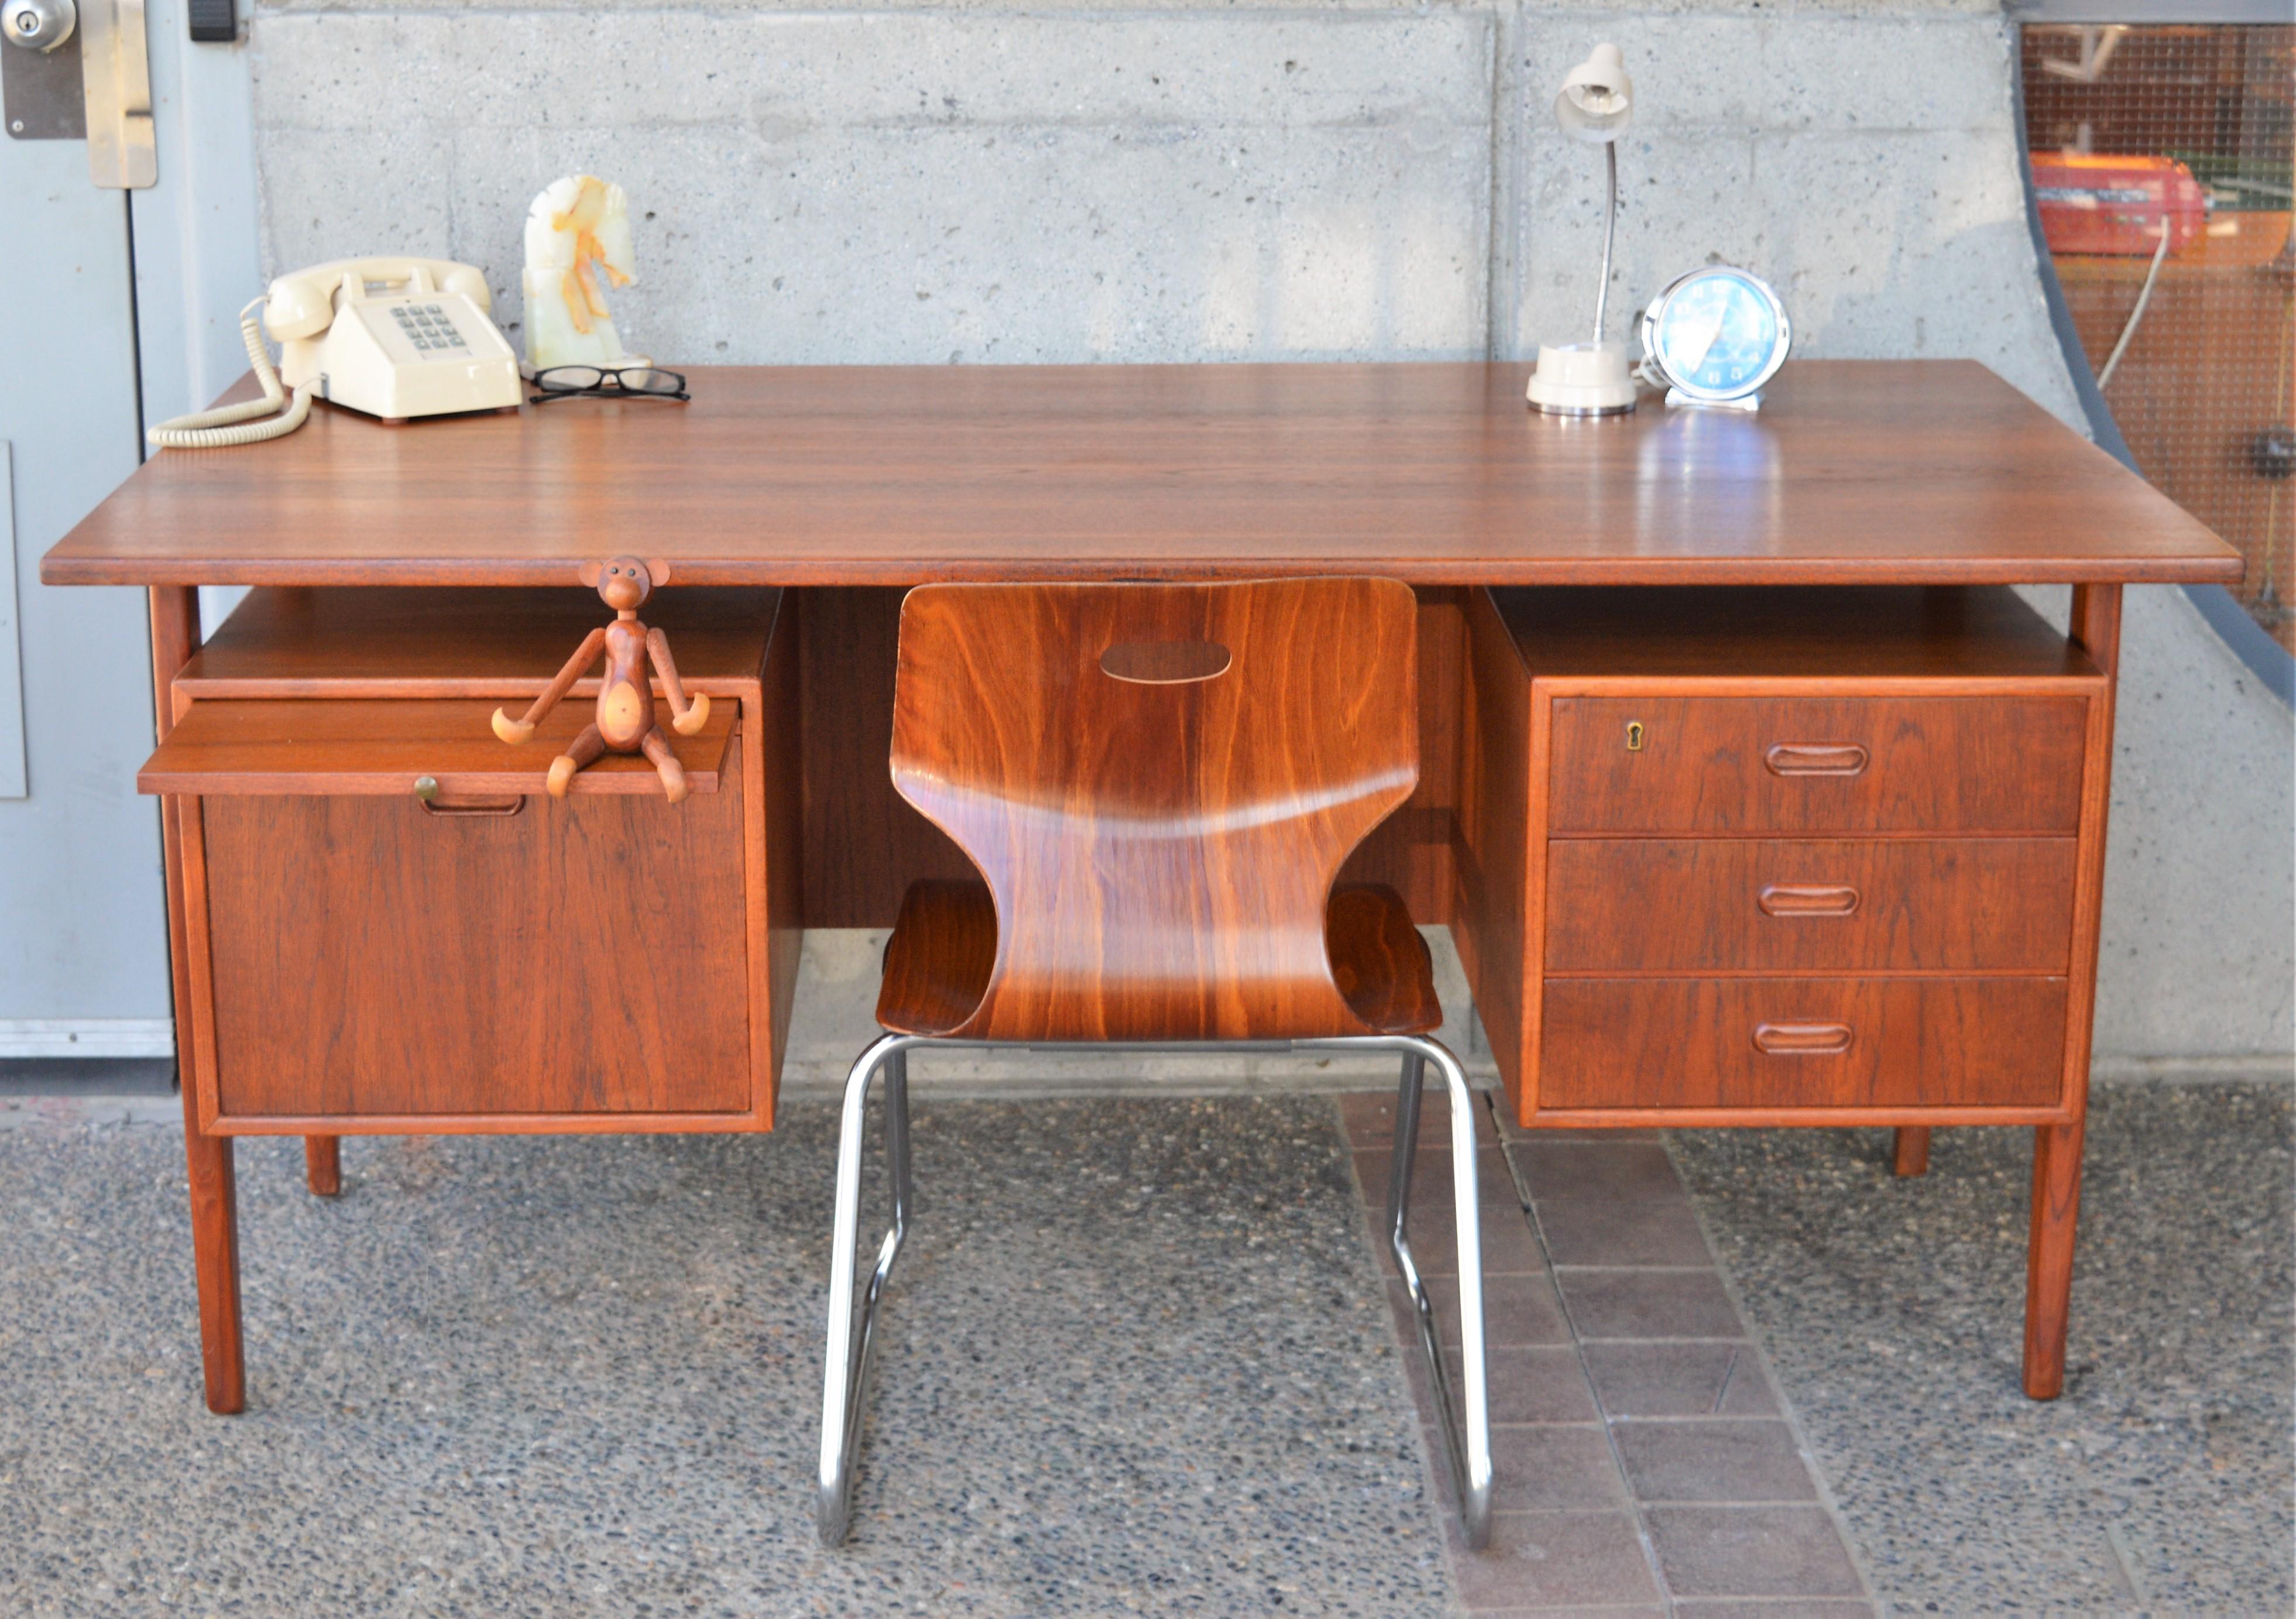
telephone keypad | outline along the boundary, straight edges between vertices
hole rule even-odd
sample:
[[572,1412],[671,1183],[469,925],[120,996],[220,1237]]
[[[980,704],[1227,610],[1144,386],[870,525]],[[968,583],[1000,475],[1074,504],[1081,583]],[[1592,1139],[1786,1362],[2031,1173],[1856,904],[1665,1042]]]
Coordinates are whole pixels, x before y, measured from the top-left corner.
[[410,304],[390,306],[390,314],[418,355],[454,357],[451,350],[469,351],[469,344],[439,304]]

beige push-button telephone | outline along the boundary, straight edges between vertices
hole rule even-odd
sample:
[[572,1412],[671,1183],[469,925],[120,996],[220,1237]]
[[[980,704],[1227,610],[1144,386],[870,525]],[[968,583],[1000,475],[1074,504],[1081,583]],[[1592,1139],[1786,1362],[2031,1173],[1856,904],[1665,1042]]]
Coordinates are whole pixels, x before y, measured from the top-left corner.
[[[486,316],[492,300],[482,271],[453,261],[414,258],[364,258],[335,261],[275,280],[266,296],[242,311],[242,326],[251,366],[266,394],[262,399],[176,418],[149,431],[151,442],[168,448],[210,448],[254,442],[291,432],[306,419],[313,396],[391,422],[419,416],[518,407],[522,397],[515,354]],[[263,342],[265,330],[283,345],[275,373]]]

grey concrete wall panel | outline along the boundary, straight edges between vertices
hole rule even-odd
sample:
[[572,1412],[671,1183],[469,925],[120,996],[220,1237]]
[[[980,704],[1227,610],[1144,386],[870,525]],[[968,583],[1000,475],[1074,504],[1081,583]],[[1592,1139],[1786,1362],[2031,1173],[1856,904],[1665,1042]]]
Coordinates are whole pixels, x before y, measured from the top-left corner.
[[985,12],[806,14],[703,10],[264,15],[258,25],[257,102],[268,263],[276,267],[381,248],[443,254],[486,266],[505,327],[519,321],[520,227],[534,193],[559,173],[587,169],[620,182],[633,200],[641,283],[613,300],[626,341],[667,362],[1087,361],[1182,357],[1480,357],[1485,345],[1492,26],[1484,13],[1196,12],[1090,18]]
[[2175,1071],[2222,1056],[2279,1054],[2266,1069],[2285,1074],[2296,988],[2296,805],[2292,794],[2292,755],[2296,752],[2291,714],[2207,624],[2182,590],[2157,586],[2127,590],[2095,1048],[2108,1068]]

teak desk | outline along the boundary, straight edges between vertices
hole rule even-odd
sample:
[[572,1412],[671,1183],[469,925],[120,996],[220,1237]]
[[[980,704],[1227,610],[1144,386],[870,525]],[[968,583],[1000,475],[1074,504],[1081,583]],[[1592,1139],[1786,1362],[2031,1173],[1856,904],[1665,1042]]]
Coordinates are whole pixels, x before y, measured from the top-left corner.
[[[336,1138],[357,1130],[768,1130],[802,927],[887,925],[912,879],[968,875],[960,853],[892,793],[887,765],[898,596],[923,580],[1386,574],[1420,596],[1422,780],[1355,862],[1456,935],[1517,1116],[1527,1125],[1894,1123],[1901,1171],[1918,1172],[1931,1124],[2001,1123],[2037,1128],[2024,1383],[2040,1399],[2060,1391],[2087,1093],[2121,584],[2238,579],[2237,555],[2166,499],[1972,362],[1795,362],[1757,415],[1660,408],[1596,423],[1533,416],[1518,365],[696,370],[691,406],[600,400],[393,428],[324,408],[283,441],[154,457],[45,558],[45,583],[148,586],[160,746],[143,777],[162,813],[209,1405],[242,1407],[232,1137],[305,1135],[314,1189],[333,1189]],[[577,566],[627,551],[664,561],[670,579],[648,609],[720,716],[676,746],[695,796],[673,810],[646,769],[597,768],[562,802],[538,796],[550,748],[496,744],[487,711],[537,691],[602,610]],[[265,586],[201,648],[194,586]],[[2005,586],[2072,585],[2070,637],[2053,631]]]

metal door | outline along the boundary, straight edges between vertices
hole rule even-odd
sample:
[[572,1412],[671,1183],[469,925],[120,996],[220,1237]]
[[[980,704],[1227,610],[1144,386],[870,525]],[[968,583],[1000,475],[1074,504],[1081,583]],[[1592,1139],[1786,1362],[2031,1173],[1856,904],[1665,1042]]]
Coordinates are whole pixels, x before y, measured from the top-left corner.
[[[184,45],[197,37],[178,0],[154,4],[150,21],[182,33],[150,52],[142,0],[0,0],[0,316],[7,333],[0,341],[0,1056],[170,1056],[174,1049],[157,811],[134,791],[135,770],[152,744],[152,695],[144,592],[127,588],[54,588],[37,582],[38,557],[139,464],[145,392],[154,368],[138,351],[137,247],[165,266],[184,257],[179,232],[136,242],[138,210],[184,210],[183,200],[155,193],[160,127],[183,113]],[[213,382],[184,362],[181,300],[165,305],[157,359],[168,394]],[[150,78],[155,59],[169,74],[156,119]],[[245,269],[234,280],[253,280],[252,221],[246,218]],[[184,408],[180,399],[159,399],[156,415]],[[178,189],[194,177],[179,160]],[[248,212],[230,198],[226,219]]]

